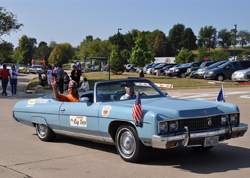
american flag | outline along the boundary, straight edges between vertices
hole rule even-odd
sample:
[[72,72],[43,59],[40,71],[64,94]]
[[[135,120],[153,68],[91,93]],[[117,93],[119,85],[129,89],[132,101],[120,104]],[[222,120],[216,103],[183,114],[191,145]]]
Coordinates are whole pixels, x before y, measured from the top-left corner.
[[134,122],[135,122],[139,121],[142,117],[142,112],[141,105],[140,94],[139,91],[136,97],[135,103],[133,107],[132,114]]

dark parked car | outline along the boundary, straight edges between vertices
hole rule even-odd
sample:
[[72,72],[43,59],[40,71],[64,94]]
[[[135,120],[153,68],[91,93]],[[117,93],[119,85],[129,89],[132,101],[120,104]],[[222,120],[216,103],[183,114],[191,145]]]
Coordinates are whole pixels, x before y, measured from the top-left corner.
[[204,78],[204,75],[206,72],[207,71],[217,67],[229,61],[220,61],[215,63],[214,63],[208,67],[199,68],[194,75],[194,78],[201,78],[199,79]]
[[218,62],[216,61],[205,61],[203,62],[202,62],[200,66],[196,67],[192,67],[187,69],[186,76],[189,76],[191,72],[192,73],[194,71],[199,70],[197,69],[207,67],[211,65],[213,65],[211,64]]
[[196,67],[201,66],[199,65],[203,62],[200,61],[198,62],[194,62],[190,63],[187,65],[183,67],[179,67],[175,69],[174,75],[178,77],[185,78],[186,76],[186,74],[184,73],[186,73],[188,68]]
[[166,64],[160,67],[156,67],[153,73],[155,76],[158,69],[159,71],[160,69],[160,75],[161,73],[162,75],[165,70],[170,68],[178,64],[171,63],[173,64],[166,63]]
[[217,80],[222,81],[226,79],[231,79],[232,74],[236,71],[246,69],[250,67],[250,60],[243,60],[241,61],[229,61],[217,67],[207,71],[205,74],[204,78],[207,79],[213,79]]

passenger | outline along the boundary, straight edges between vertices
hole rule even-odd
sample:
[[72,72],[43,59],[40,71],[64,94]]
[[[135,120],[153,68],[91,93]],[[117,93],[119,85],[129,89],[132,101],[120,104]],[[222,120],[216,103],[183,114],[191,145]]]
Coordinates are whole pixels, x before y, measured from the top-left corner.
[[122,96],[121,96],[120,100],[130,99],[131,98],[135,98],[134,86],[126,86],[125,88],[126,94]]
[[81,86],[78,91],[83,91],[84,92],[89,91],[89,84],[86,77],[85,79],[84,77],[83,82]]
[[56,79],[53,77],[51,77],[50,80],[53,90],[54,93],[58,101],[73,102],[79,102],[79,97],[77,89],[77,84],[73,79],[69,84],[68,89],[69,95],[59,94],[56,86]]

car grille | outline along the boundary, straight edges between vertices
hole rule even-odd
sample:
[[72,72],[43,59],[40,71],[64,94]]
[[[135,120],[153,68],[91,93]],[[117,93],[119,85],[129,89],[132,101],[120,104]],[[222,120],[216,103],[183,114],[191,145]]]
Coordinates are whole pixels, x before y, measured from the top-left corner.
[[[185,119],[179,120],[179,128],[180,130],[184,130],[185,125],[186,126],[190,129],[188,130],[199,130],[206,129],[210,128],[217,127],[221,126],[221,116],[216,116],[212,117],[197,118],[189,119]],[[208,122],[209,118],[211,118],[212,124],[209,126]]]

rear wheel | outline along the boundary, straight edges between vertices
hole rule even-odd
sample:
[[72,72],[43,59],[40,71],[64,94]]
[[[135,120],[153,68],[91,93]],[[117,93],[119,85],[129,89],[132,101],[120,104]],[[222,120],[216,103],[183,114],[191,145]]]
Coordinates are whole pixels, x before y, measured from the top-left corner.
[[41,124],[36,124],[36,131],[38,136],[40,140],[45,141],[53,141],[55,139],[56,135],[47,125]]
[[130,125],[126,124],[122,124],[118,129],[116,133],[115,140],[117,151],[123,160],[124,160],[128,162],[137,162],[141,160],[144,157],[145,153],[145,146],[142,144],[137,135],[137,133],[134,127]]

